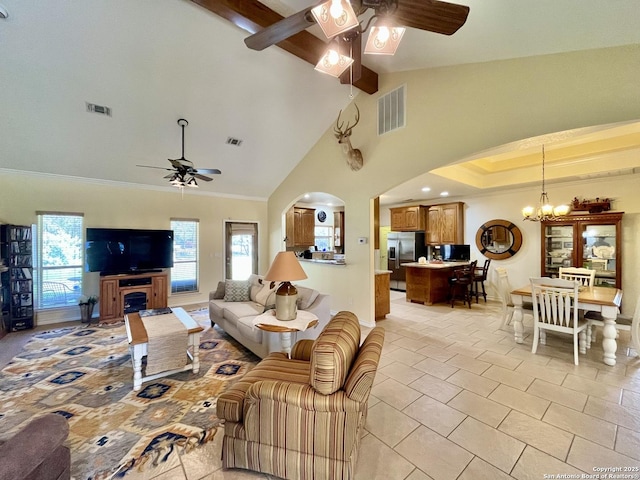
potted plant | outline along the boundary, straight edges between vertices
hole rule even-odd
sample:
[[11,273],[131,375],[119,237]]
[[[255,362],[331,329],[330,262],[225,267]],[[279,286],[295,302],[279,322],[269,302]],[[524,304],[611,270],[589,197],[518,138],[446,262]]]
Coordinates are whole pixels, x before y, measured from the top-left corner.
[[93,311],[95,305],[98,301],[98,297],[93,295],[88,296],[82,295],[79,299],[78,306],[79,304],[81,315],[81,319],[82,323],[90,323],[92,317]]

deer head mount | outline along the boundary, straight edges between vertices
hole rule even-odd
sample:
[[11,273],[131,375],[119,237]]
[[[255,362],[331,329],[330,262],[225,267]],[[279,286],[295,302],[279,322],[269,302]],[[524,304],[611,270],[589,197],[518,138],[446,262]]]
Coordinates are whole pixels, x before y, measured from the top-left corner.
[[344,122],[340,122],[341,110],[340,111],[336,122],[336,126],[334,129],[335,135],[338,140],[338,142],[343,148],[343,152],[345,153],[347,162],[352,171],[358,171],[363,165],[363,157],[361,151],[352,147],[350,140],[352,129],[356,126],[359,121],[359,110],[356,103],[356,113],[355,122],[352,126],[348,121],[345,128],[343,129]]

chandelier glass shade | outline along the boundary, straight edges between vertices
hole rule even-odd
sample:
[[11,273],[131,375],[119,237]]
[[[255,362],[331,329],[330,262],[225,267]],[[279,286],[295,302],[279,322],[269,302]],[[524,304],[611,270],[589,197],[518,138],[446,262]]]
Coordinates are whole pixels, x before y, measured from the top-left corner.
[[570,207],[566,205],[561,205],[554,207],[549,200],[548,195],[545,190],[545,149],[543,144],[542,149],[542,192],[537,207],[527,206],[522,209],[524,220],[537,221],[542,221],[551,220],[557,217],[563,216],[568,214],[570,210]]
[[175,172],[170,178],[170,184],[178,188],[184,188],[185,186],[193,188],[199,188],[195,177]]
[[316,70],[331,75],[338,78],[354,61],[351,57],[341,54],[337,46],[328,49],[315,67]]
[[394,55],[402,38],[406,29],[402,27],[390,27],[383,25],[372,27],[365,47],[364,53],[367,54],[390,55]]

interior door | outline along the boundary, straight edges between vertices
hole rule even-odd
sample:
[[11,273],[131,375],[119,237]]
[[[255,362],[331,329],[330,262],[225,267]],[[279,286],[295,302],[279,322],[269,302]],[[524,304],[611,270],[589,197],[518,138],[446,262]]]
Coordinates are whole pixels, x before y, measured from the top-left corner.
[[254,222],[225,222],[225,278],[233,280],[245,280],[253,273],[258,274],[258,224]]

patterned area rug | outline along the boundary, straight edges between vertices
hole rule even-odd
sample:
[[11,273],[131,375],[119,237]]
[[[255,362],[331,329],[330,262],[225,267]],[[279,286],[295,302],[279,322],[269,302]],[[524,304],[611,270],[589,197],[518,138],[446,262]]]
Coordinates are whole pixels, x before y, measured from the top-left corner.
[[[141,469],[151,461],[156,464],[166,460],[174,450],[187,451],[196,446],[212,440],[220,423],[215,413],[217,397],[258,362],[258,358],[218,328],[209,328],[201,334],[199,374],[188,371],[144,383],[140,392],[133,392],[133,374],[124,324],[109,329],[90,326],[63,328],[35,334],[20,353],[0,373],[0,438],[11,436],[34,417],[51,411],[64,416],[69,420],[70,434],[66,444],[71,448],[72,476],[76,480],[105,480],[116,472],[119,477],[136,468]],[[189,314],[204,327],[208,322],[207,310],[200,310]]]

